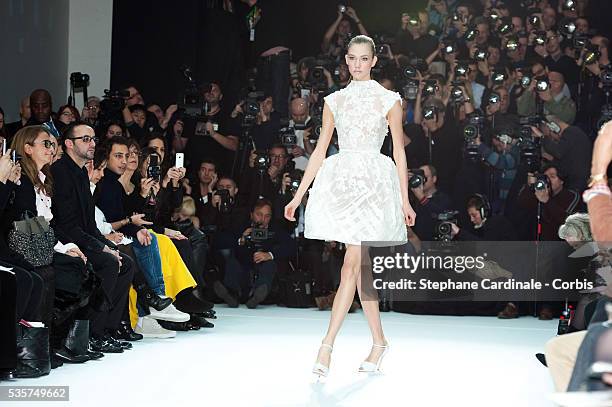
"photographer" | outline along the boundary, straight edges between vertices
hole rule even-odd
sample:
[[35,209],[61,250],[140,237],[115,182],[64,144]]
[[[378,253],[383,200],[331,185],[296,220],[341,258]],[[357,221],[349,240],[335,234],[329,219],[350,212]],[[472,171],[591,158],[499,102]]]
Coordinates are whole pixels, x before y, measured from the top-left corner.
[[396,35],[396,42],[393,53],[406,56],[413,55],[418,58],[425,59],[435,51],[438,46],[438,39],[432,36],[428,33],[429,23],[429,18],[427,12],[421,11],[412,16],[407,13],[403,13],[401,17],[401,25],[399,30]]
[[408,176],[410,189],[417,203],[413,206],[417,215],[417,219],[413,229],[417,236],[423,241],[427,241],[433,239],[434,225],[434,220],[438,214],[451,209],[451,201],[448,195],[443,192],[438,190],[436,185],[437,181],[437,172],[435,167],[431,165],[423,165],[417,170],[409,170]]
[[576,88],[579,82],[580,70],[574,59],[563,54],[560,44],[561,44],[561,36],[558,32],[551,30],[546,30],[546,42],[545,46],[539,45],[534,46],[534,51],[539,55],[544,58],[544,62],[549,71],[554,72],[559,72],[565,79],[572,93],[575,94]]
[[539,137],[543,137],[543,147],[546,153],[550,154],[558,168],[568,177],[564,186],[580,193],[586,189],[590,169],[590,165],[592,150],[592,144],[589,138],[580,128],[573,126],[554,116],[550,115],[546,117],[546,122],[540,126],[541,131],[533,127],[534,136]]
[[[532,173],[528,173],[527,184],[523,186],[518,197],[518,205],[525,210],[525,220],[528,232],[520,240],[535,240],[554,241],[559,240],[557,232],[567,217],[575,211],[579,199],[577,193],[564,187],[565,179],[558,166],[548,165],[543,168],[539,177]],[[538,213],[541,213],[540,222],[542,228],[538,228]]]
[[338,8],[336,20],[329,26],[325,33],[321,46],[321,51],[325,54],[337,59],[342,59],[346,45],[350,39],[350,34],[356,31],[352,29],[351,19],[356,25],[360,34],[367,35],[369,34],[354,9],[341,4]]
[[238,201],[238,188],[234,180],[229,177],[221,177],[216,184],[216,189],[211,195],[211,199],[204,204],[197,205],[196,215],[200,221],[201,228],[205,229],[209,226],[215,226],[216,233],[225,232],[234,229],[239,225],[243,224],[248,217],[249,209]]
[[264,198],[274,201],[277,195],[282,193],[282,182],[287,173],[293,171],[293,163],[286,147],[280,144],[275,144],[264,154],[255,150],[252,151],[249,159],[249,165],[244,171],[243,178],[240,183],[242,192],[243,199],[250,205],[254,203],[257,199]]
[[586,45],[582,50],[577,62],[578,65],[582,67],[581,72],[581,80],[578,88],[577,101],[578,110],[577,114],[576,123],[587,132],[589,136],[594,137],[599,129],[599,123],[598,122],[602,115],[602,108],[606,103],[606,94],[612,90],[612,81],[609,79],[611,70],[609,55],[609,40],[602,36],[594,36],[590,41],[591,50]]
[[533,116],[537,114],[537,99],[543,103],[544,113],[554,115],[567,123],[573,123],[576,115],[576,106],[573,100],[569,97],[563,94],[563,90],[565,85],[564,76],[558,72],[550,71],[547,76],[547,79],[541,78],[533,78],[530,85],[525,91],[517,100],[517,110],[519,115],[524,116]]
[[446,118],[445,107],[442,101],[434,97],[425,102],[420,126],[411,126],[409,134],[411,141],[406,147],[406,153],[408,157],[414,157],[414,161],[420,165],[429,164],[433,165],[437,171],[437,186],[447,194],[452,193],[456,175],[461,166],[463,141],[458,127]]
[[276,112],[273,106],[274,104],[272,96],[264,96],[263,100],[259,101],[259,111],[257,114],[256,121],[251,131],[251,136],[255,144],[255,148],[259,150],[265,150],[270,148],[277,139],[280,128],[280,114]]
[[257,201],[253,207],[250,218],[242,227],[235,230],[233,244],[227,247],[220,248],[226,252],[225,276],[223,282],[217,281],[214,285],[215,293],[231,307],[237,307],[241,301],[246,299],[247,308],[256,308],[258,304],[265,300],[272,288],[272,283],[280,262],[286,261],[295,251],[295,242],[285,231],[269,226],[272,218],[272,203],[266,199]]
[[313,129],[307,103],[303,98],[298,98],[291,101],[290,109],[291,119],[289,122],[289,127],[294,129],[297,144],[290,147],[292,156],[295,163],[295,168],[303,170],[305,169],[308,162],[308,158],[314,149],[314,145],[309,141],[309,137]]
[[202,157],[212,157],[218,162],[218,168],[221,173],[229,173],[231,169],[233,154],[238,148],[238,137],[232,134],[235,130],[231,122],[228,113],[221,105],[223,98],[223,94],[220,85],[214,82],[209,86],[204,88],[204,93],[205,107],[204,111],[205,115],[203,119],[205,122],[203,131],[199,130],[200,122],[196,126],[196,134],[189,134],[187,143],[184,151],[190,172],[195,172],[197,164]]
[[479,240],[486,241],[515,241],[517,238],[513,225],[508,219],[501,215],[493,215],[491,206],[485,195],[475,194],[467,200],[466,208],[471,224],[469,228],[460,228],[454,223],[451,224],[452,231],[451,236],[457,240],[468,241],[475,241]]
[[493,172],[492,183],[490,189],[494,191],[494,197],[492,207],[496,212],[503,208],[516,174],[519,161],[519,149],[517,145],[516,140],[511,137],[512,129],[508,129],[503,127],[499,127],[493,130],[493,135],[490,146],[482,142],[479,136],[475,142],[482,158],[491,168]]
[[151,133],[154,128],[152,126],[146,127],[147,115],[147,111],[144,105],[136,104],[129,106],[126,104],[123,110],[123,118],[127,129],[131,138],[133,138],[140,142],[147,138]]

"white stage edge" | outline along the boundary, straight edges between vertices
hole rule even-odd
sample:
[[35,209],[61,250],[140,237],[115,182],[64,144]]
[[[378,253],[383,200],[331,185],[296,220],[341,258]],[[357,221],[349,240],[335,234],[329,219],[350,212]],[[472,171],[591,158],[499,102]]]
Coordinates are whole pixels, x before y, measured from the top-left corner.
[[[348,316],[334,347],[330,373],[324,383],[316,383],[311,370],[331,313],[314,309],[291,309],[264,305],[253,311],[245,308],[231,309],[223,305],[216,307],[218,319],[214,320],[215,328],[179,333],[175,339],[138,341],[128,353],[117,355],[107,354],[103,359],[79,365],[64,365],[43,378],[4,382],[0,385],[70,385],[70,402],[52,402],[52,406],[150,407],[155,406],[271,406],[275,407],[330,406],[431,406],[542,407],[553,406],[547,396],[554,390],[547,370],[533,355],[543,351],[545,342],[556,334],[556,321],[540,321],[530,316],[508,321],[485,317],[420,316],[390,312],[382,314],[383,326],[391,347],[383,363],[383,374],[371,376],[357,372],[358,365],[368,354],[371,343],[368,327],[361,310]],[[3,406],[41,406],[40,402],[2,402]]]

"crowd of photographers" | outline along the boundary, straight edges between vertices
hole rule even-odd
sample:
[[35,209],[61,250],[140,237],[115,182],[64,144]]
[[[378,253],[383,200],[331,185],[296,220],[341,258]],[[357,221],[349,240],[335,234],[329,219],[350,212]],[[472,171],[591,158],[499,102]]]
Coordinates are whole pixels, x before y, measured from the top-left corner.
[[[189,84],[177,103],[166,108],[147,100],[134,85],[108,92],[101,98],[89,97],[81,113],[69,105],[54,108],[50,93],[40,88],[21,101],[19,121],[5,124],[0,110],[0,135],[5,140],[0,172],[3,266],[2,296],[16,286],[12,306],[18,321],[16,336],[1,338],[22,348],[14,376],[32,377],[47,373],[50,364],[85,361],[131,347],[129,341],[144,337],[172,337],[175,331],[213,325],[204,318],[214,318],[213,301],[256,308],[261,302],[308,307],[313,296],[320,309],[330,308],[337,287],[344,245],[303,238],[306,195],[293,223],[283,217],[284,206],[292,199],[322,127],[323,96],[346,86],[351,79],[343,54],[352,35],[369,33],[354,8],[339,4],[336,18],[324,34],[319,55],[292,62],[287,48],[274,47],[261,54],[237,105],[226,105],[221,82],[196,85],[188,67],[183,70]],[[608,39],[590,30],[586,1],[551,0],[512,2],[431,0],[424,11],[398,16],[395,36],[375,35],[378,62],[371,73],[382,85],[403,95],[405,148],[408,161],[410,198],[417,215],[415,226],[407,232],[415,248],[428,241],[593,241],[585,203],[610,193],[606,181],[607,163],[595,174],[591,165],[593,146],[602,124],[612,118],[608,97],[612,84]],[[46,220],[61,244],[38,250],[47,260],[29,259],[18,241],[17,222],[31,223],[36,216]],[[556,318],[563,310],[556,304],[531,305],[512,301],[490,309],[488,313],[505,319],[535,313],[542,319]],[[610,290],[591,295],[578,309],[568,331],[585,331],[596,304],[602,310]],[[75,72],[70,78],[73,88],[86,87],[87,75]],[[37,359],[44,342],[48,343],[46,364]],[[327,153],[333,155],[339,151],[335,134]],[[392,157],[390,136],[380,151]],[[574,361],[580,342],[573,341]],[[610,257],[597,260],[602,268]]]

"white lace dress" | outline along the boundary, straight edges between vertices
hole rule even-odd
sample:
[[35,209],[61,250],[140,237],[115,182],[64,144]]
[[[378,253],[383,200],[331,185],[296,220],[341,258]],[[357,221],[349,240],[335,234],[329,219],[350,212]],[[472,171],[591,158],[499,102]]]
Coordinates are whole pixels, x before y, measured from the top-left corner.
[[357,245],[367,241],[370,246],[383,246],[398,245],[407,242],[407,233],[401,206],[402,201],[397,170],[392,159],[380,153],[381,146],[388,131],[387,113],[397,100],[401,102],[400,94],[387,90],[374,80],[364,81],[351,81],[346,88],[328,95],[325,100],[333,114],[338,135],[339,153],[326,158],[319,169],[309,194],[305,212],[305,238],[334,241]]

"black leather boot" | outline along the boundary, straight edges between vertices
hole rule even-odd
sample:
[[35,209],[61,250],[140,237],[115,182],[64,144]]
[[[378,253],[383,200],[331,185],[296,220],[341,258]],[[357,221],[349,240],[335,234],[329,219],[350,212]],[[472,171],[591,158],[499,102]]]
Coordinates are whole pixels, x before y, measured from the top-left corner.
[[162,298],[157,295],[145,284],[142,284],[134,288],[138,292],[137,301],[141,301],[141,304],[146,307],[151,307],[158,311],[161,311],[168,307],[172,302],[172,298]]
[[17,324],[17,349],[18,367],[15,373],[15,377],[37,377],[49,374],[51,368],[51,364],[49,348],[49,330],[45,327],[41,328],[27,327]]
[[135,333],[132,328],[130,323],[126,321],[121,321],[120,326],[113,335],[116,339],[120,340],[131,341],[137,341],[143,339],[143,335]]
[[69,363],[83,363],[91,359],[88,354],[89,330],[89,320],[74,320],[71,325],[67,337],[64,339],[62,348],[58,349],[54,351],[55,356],[59,358],[64,362]]

